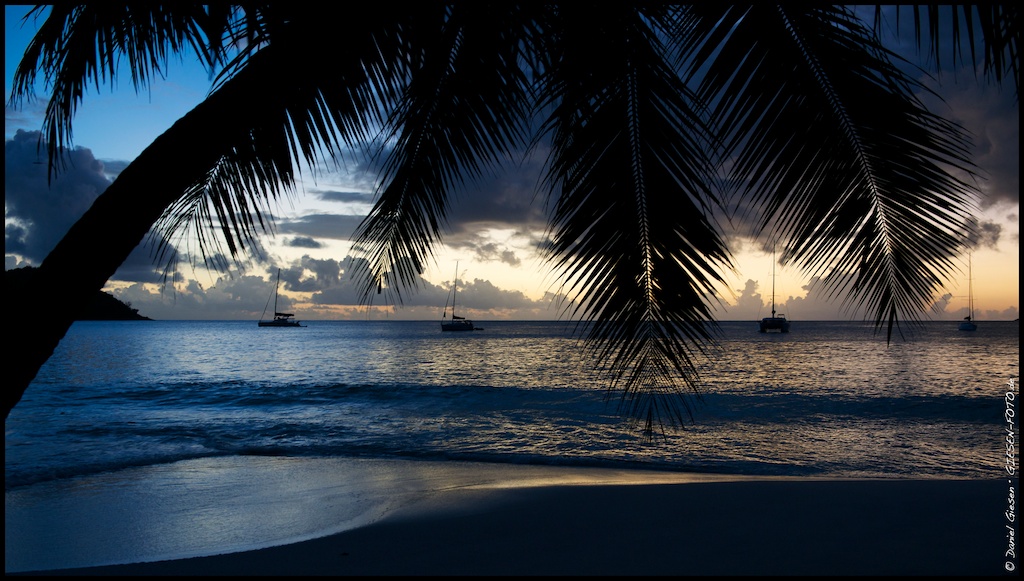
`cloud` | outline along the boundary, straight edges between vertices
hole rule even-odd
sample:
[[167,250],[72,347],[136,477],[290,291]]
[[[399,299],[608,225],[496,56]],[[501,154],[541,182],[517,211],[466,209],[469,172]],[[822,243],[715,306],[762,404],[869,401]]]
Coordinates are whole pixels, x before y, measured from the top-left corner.
[[311,239],[316,238],[322,238],[338,240],[350,240],[364,216],[323,213],[318,213],[292,218],[285,218],[279,217],[275,219],[278,233],[293,234]]
[[932,312],[937,315],[945,314],[954,297],[951,293],[945,293],[932,304],[931,311]]
[[[18,131],[5,144],[5,268],[14,268],[30,264],[38,265],[128,163],[98,160],[88,148],[78,147],[68,152],[68,166],[48,185],[44,150],[37,151],[39,132]],[[214,251],[204,258],[190,253],[190,248],[177,248],[179,262],[203,268],[207,263],[222,270],[205,285],[179,271],[170,273],[173,285],[163,286],[164,273],[147,240],[131,253],[111,280],[128,284],[111,289],[116,296],[154,319],[236,319],[259,318],[271,289],[267,283],[276,276],[276,267],[267,266],[260,274],[243,275],[229,257]],[[300,260],[282,266],[282,308],[293,309],[295,300],[308,296],[308,304],[329,307],[351,307],[359,305],[363,294],[345,275],[356,259],[315,258],[305,254]],[[364,216],[351,214],[316,213],[293,218],[274,216],[277,232],[288,234],[283,245],[294,248],[323,249],[323,240],[348,240]],[[475,280],[459,290],[468,312],[510,312],[519,306],[530,310],[525,318],[546,318],[535,316],[545,305],[530,300],[518,291],[504,291],[488,281]],[[522,226],[514,221],[517,216],[538,216],[513,190],[507,180],[497,180],[506,191],[494,202],[480,201],[489,194],[479,190],[467,215],[508,226]],[[449,289],[421,280],[416,290],[403,294],[401,318],[433,317],[444,304]],[[522,262],[513,248],[491,241],[467,227],[464,232],[478,259],[498,261],[516,267]],[[354,191],[325,190],[312,194],[324,201],[366,204],[370,195]],[[255,251],[255,258],[270,255],[261,244]]]
[[371,193],[352,191],[320,190],[313,190],[306,192],[318,199],[329,202],[348,203],[361,204],[369,206],[373,204],[373,196]]
[[492,308],[496,305],[500,305],[504,308],[513,309],[534,308],[539,305],[538,301],[534,301],[521,292],[514,290],[504,290],[497,287],[487,280],[475,279],[473,281],[458,285],[458,302],[460,308],[485,310]]
[[989,221],[984,221],[976,224],[976,231],[974,235],[969,236],[969,245],[974,248],[983,247],[989,248],[994,250],[997,249],[1002,229],[1002,225]]
[[[304,254],[297,266],[287,268],[289,289],[300,292],[316,292],[341,286],[342,265],[339,261],[332,259],[316,259]],[[302,279],[301,275],[308,272],[312,275]]]
[[[819,277],[815,277],[807,284],[801,287],[805,296],[775,296],[777,314],[783,314],[790,320],[853,320],[865,318],[863,309],[855,309],[851,312],[842,312],[846,293],[841,291],[833,295],[827,292]],[[771,314],[771,297],[761,293],[759,283],[752,279],[747,279],[743,288],[735,290],[735,297],[724,298],[724,314],[720,315],[720,320],[747,320],[754,321]]]
[[[931,73],[919,75],[919,81],[935,93],[924,92],[918,95],[929,110],[954,121],[968,131],[973,143],[971,160],[981,171],[981,181],[977,184],[982,193],[979,203],[982,210],[1001,204],[1019,205],[1019,104],[1015,86],[1011,78],[1004,82],[1002,87],[986,81],[982,70],[962,67],[962,56],[956,53],[957,44],[970,40],[976,45],[972,48],[981,55],[980,34],[970,38],[962,27],[957,38],[951,25],[953,20],[947,19],[943,25],[925,34],[934,32],[944,37],[939,41],[946,49],[937,61],[927,48],[930,38],[925,37],[918,43],[908,9],[903,9],[899,38],[890,37],[885,41],[905,56],[910,63],[918,65]],[[883,8],[888,25],[885,30],[890,32],[895,29],[897,8],[890,6]],[[864,10],[874,11],[873,7]]]
[[[41,125],[40,121],[45,117],[48,100],[39,98],[33,98],[22,102],[16,107],[5,106],[5,135],[10,136],[12,131],[17,132],[34,132],[38,134],[38,130]],[[9,85],[6,90],[9,97],[10,93]]]
[[[166,287],[162,290],[155,290],[149,286],[137,283],[125,288],[113,289],[112,294],[120,300],[131,304],[146,316],[154,319],[173,320],[177,319],[192,320],[258,320],[265,308],[273,288],[264,277],[252,275],[240,276],[219,276],[212,285],[204,286],[197,280],[189,280],[179,288]],[[292,308],[293,304],[289,297],[281,294],[279,306],[282,310]]]
[[500,252],[500,261],[513,267],[517,267],[521,265],[522,261],[516,255],[513,251],[505,250]]
[[61,170],[52,181],[48,183],[45,143],[40,146],[40,133],[18,130],[12,139],[5,141],[5,219],[14,221],[15,225],[5,224],[5,252],[15,252],[36,265],[43,260],[111,182],[104,173],[104,164],[95,159],[91,151],[81,147],[68,151],[68,166]]
[[[60,167],[51,181],[47,175],[46,142],[39,142],[40,132],[18,130],[13,137],[5,142],[5,255],[13,254],[20,258],[20,262],[8,260],[4,264],[34,265],[38,266],[112,182],[108,164],[95,158],[91,150],[80,146],[66,151],[66,165]],[[128,256],[111,278],[118,281],[160,283],[163,279],[166,262],[154,253],[158,239],[147,236]],[[210,259],[224,268],[229,262],[215,253]],[[125,164],[113,164],[118,173]]]
[[[137,282],[162,284],[164,279],[164,267],[166,263],[160,262],[158,257],[154,256],[151,247],[144,241],[133,250],[112,276],[110,280],[114,281]],[[169,274],[175,277],[179,277],[178,273],[173,271]]]
[[480,178],[468,183],[465,187],[453,194],[453,203],[448,222],[453,235],[478,230],[481,225],[489,225],[496,229],[543,229],[547,223],[543,196],[539,195],[537,187],[541,176],[542,162],[533,155],[520,164],[496,169],[494,174],[486,179]]
[[300,248],[318,249],[323,247],[322,243],[317,242],[314,238],[306,236],[297,236],[285,241],[285,245],[289,247]]
[[103,161],[104,166],[103,168],[105,175],[107,175],[109,179],[114,180],[130,163],[130,161],[105,159]]
[[974,145],[972,161],[982,170],[983,181],[978,184],[983,194],[980,200],[982,209],[1005,203],[1019,205],[1019,110],[1013,90],[1010,86],[999,89],[984,85],[973,78],[955,83],[948,78],[939,90],[945,98],[946,106],[936,104],[932,106],[941,114],[951,115],[954,120],[962,124],[973,136]]
[[755,320],[763,313],[765,303],[764,298],[758,291],[758,283],[752,279],[748,279],[745,283],[744,288],[735,290],[737,294],[734,305],[729,306],[725,309],[728,315],[725,319],[734,320]]

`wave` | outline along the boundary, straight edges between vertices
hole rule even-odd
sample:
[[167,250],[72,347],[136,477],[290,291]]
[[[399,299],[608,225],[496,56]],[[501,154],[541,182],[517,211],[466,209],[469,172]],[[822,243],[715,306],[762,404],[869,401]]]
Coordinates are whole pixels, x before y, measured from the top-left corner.
[[[639,467],[654,469],[802,475],[883,469],[866,464],[875,450],[863,449],[852,463],[814,457],[836,446],[833,441],[842,431],[880,434],[905,431],[931,441],[946,439],[949,449],[982,447],[986,438],[998,437],[1002,399],[975,396],[845,397],[786,393],[706,394],[696,408],[692,424],[647,443],[619,412],[615,400],[600,390],[527,388],[523,389],[468,385],[446,387],[417,384],[256,384],[233,381],[209,383],[187,381],[171,385],[119,387],[108,392],[106,402],[65,410],[63,422],[49,445],[28,447],[36,438],[45,438],[25,427],[7,430],[6,487],[15,487],[46,480],[201,457],[235,455],[380,457],[466,460],[509,463]],[[733,435],[741,435],[753,449],[744,453],[742,440]]]

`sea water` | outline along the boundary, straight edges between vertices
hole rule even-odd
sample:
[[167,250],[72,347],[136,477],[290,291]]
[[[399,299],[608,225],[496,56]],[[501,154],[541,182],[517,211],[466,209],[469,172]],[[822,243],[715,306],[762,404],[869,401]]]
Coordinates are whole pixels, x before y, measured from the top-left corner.
[[649,441],[619,413],[620,392],[610,391],[567,322],[476,321],[481,331],[442,334],[438,322],[368,321],[309,321],[305,328],[260,328],[252,321],[76,322],[5,422],[5,483],[7,490],[60,479],[198,458],[230,456],[385,458],[608,467],[755,475],[862,477],[999,477],[1004,474],[1007,392],[1015,394],[1019,368],[1019,323],[980,321],[977,332],[958,332],[956,322],[928,322],[888,341],[867,322],[794,322],[787,334],[759,334],[756,322],[723,322],[713,359],[701,363],[701,395],[688,398],[693,414],[684,428]]

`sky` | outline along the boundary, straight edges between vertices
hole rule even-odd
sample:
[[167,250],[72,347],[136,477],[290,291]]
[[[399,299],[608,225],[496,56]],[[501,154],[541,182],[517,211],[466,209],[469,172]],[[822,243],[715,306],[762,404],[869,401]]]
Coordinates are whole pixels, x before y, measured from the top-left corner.
[[[459,193],[443,242],[417,291],[405,294],[399,308],[370,309],[359,305],[359,295],[344,275],[352,231],[372,206],[374,179],[355,162],[336,170],[305,173],[296,194],[275,209],[276,234],[263,240],[266,259],[224,272],[210,271],[186,257],[196,248],[178,247],[185,257],[173,285],[162,286],[162,268],[143,246],[135,250],[104,289],[152,319],[215,320],[259,319],[266,309],[278,267],[282,273],[282,306],[301,320],[375,319],[439,320],[457,269],[459,313],[478,320],[543,320],[565,318],[552,271],[535,250],[544,240],[546,222],[542,200],[533,196],[542,159],[529,159]],[[73,121],[73,166],[48,187],[44,154],[35,151],[45,103],[38,99],[17,109],[5,107],[5,270],[39,263],[117,174],[161,133],[205,98],[212,81],[198,64],[172,62],[161,81],[137,95],[126,75],[112,92],[108,85],[88,92]],[[974,161],[985,174],[977,217],[982,235],[969,257],[977,320],[1014,320],[1019,314],[1019,116],[1011,85],[1001,89],[978,82],[971,71],[944,72],[934,84],[946,102],[928,101],[973,132],[976,144]],[[773,273],[773,256],[753,241],[731,232],[736,271],[723,273],[728,283],[715,310],[718,320],[755,320],[770,314]],[[860,319],[860,314],[846,312],[794,267],[774,268],[776,309],[794,321]],[[5,6],[5,102],[10,99],[13,71],[36,27],[21,22],[27,6]],[[962,277],[949,281],[927,316],[938,321],[963,318],[967,302],[968,262],[964,256]]]

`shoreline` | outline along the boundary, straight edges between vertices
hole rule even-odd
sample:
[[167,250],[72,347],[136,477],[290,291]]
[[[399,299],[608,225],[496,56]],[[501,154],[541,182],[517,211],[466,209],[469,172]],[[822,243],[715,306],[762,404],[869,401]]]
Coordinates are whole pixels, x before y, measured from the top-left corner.
[[[195,539],[206,556],[177,555],[161,560],[159,546],[144,546],[116,565],[28,567],[11,564],[20,555],[23,563],[54,563],[53,547],[75,551],[73,543],[12,545],[11,536],[22,539],[48,501],[43,494],[33,506],[7,496],[6,575],[622,575],[962,575],[1002,575],[1008,541],[1005,516],[1010,485],[1016,490],[1017,480],[857,479],[746,476],[533,466],[387,460],[233,457],[200,460],[114,473],[107,482],[82,482],[53,494],[69,496],[68,504],[37,524],[44,533],[63,522],[76,539],[107,534],[82,550],[125,544],[119,518],[136,529],[131,541],[145,545],[145,526],[164,544],[180,537]],[[309,521],[306,533],[287,531],[277,540],[247,538],[297,523]],[[64,510],[84,511],[95,520],[70,519]],[[195,537],[211,529],[210,538]]]

